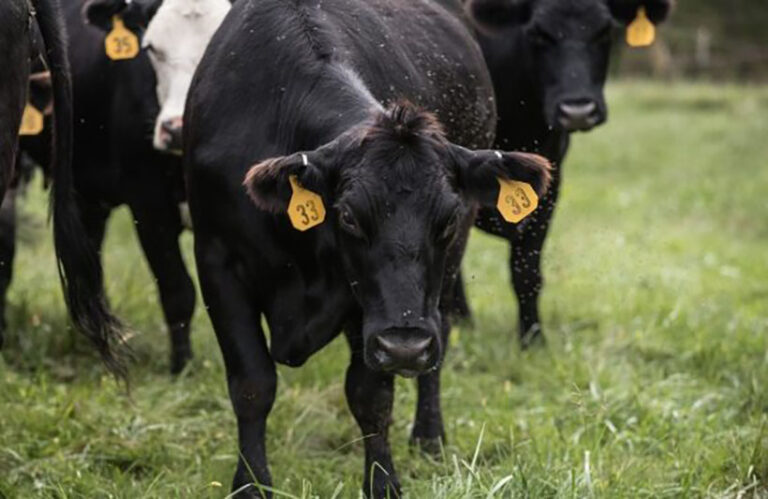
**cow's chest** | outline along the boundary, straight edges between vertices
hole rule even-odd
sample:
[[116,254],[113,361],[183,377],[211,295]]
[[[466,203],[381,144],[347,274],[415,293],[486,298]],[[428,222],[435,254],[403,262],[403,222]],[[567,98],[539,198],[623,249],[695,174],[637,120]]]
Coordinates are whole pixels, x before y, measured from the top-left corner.
[[351,295],[348,284],[335,263],[327,262],[323,265],[310,269],[294,264],[288,264],[275,282],[274,288],[270,291],[264,311],[271,334],[270,347],[273,359],[279,363],[292,366],[301,365],[313,354],[322,348],[337,336],[355,309],[355,303]]

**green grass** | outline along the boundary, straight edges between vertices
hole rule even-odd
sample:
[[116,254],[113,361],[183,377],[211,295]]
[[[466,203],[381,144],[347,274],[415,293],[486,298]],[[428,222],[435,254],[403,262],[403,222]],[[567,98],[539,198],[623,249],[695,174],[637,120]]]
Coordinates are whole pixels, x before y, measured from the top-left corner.
[[[509,285],[505,243],[475,232],[465,265],[476,318],[475,328],[456,328],[444,373],[443,403],[449,441],[442,461],[432,461],[409,451],[407,441],[416,399],[413,383],[398,379],[391,443],[407,497],[631,497],[768,496],[768,111],[768,89],[621,82],[610,87],[611,120],[601,130],[574,138],[560,206],[545,257],[547,284],[541,302],[548,347],[522,353],[515,344],[516,306]],[[175,382],[166,374],[168,344],[154,286],[138,249],[126,211],[119,211],[110,227],[106,255],[108,286],[117,312],[132,325],[139,362],[132,367],[134,391],[129,399],[104,372],[84,341],[67,329],[45,221],[45,201],[35,185],[24,202],[22,238],[10,300],[10,330],[0,366],[0,497],[225,497],[236,462],[235,424],[225,387],[222,363],[209,321],[199,306],[194,325],[195,361]],[[268,449],[276,488],[297,497],[356,497],[361,483],[363,459],[359,433],[344,400],[342,380],[348,354],[343,341],[337,341],[299,369],[280,368],[278,398],[269,421]],[[183,236],[189,263],[191,235]]]

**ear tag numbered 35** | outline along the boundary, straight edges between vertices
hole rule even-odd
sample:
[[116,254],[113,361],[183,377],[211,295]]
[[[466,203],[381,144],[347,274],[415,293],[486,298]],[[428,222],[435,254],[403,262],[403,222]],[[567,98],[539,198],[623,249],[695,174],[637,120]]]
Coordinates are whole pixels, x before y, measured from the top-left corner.
[[113,60],[125,60],[135,58],[139,53],[140,49],[139,40],[136,34],[135,34],[125,27],[123,20],[120,16],[114,16],[112,20],[113,24],[113,29],[107,36],[105,40],[105,48],[107,56]]
[[531,214],[537,208],[539,199],[533,188],[529,184],[522,182],[498,178],[500,186],[497,208],[504,220],[510,223],[518,223]]
[[636,18],[630,24],[627,28],[626,33],[626,40],[629,46],[634,47],[646,47],[652,45],[655,39],[656,29],[654,25],[650,20],[647,15],[645,7],[640,6],[638,10]]
[[22,118],[19,134],[23,136],[35,136],[40,134],[44,128],[44,117],[42,112],[29,103],[26,104]]
[[289,180],[291,185],[292,193],[288,208],[288,215],[294,228],[299,231],[306,231],[323,223],[326,216],[326,211],[321,196],[311,191],[306,189],[300,185],[295,175],[290,175]]

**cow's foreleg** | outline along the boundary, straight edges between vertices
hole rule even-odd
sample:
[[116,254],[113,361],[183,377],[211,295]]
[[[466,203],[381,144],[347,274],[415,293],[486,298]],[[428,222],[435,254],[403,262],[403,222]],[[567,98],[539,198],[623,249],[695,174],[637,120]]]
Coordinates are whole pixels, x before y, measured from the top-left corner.
[[194,285],[184,263],[179,243],[179,237],[183,229],[180,212],[175,202],[167,196],[157,195],[149,196],[130,205],[136,222],[136,229],[140,242],[158,286],[162,307],[170,335],[171,343],[171,372],[176,375],[183,369],[192,356],[190,337],[190,324],[194,310],[196,297]]
[[238,426],[239,457],[236,473],[233,480],[232,491],[240,491],[236,497],[271,497],[271,493],[257,487],[261,485],[271,487],[272,483],[267,461],[265,442],[266,420],[274,402],[277,382],[275,366],[269,352],[265,337],[260,324],[260,313],[234,267],[235,261],[221,243],[198,234],[195,245],[201,288],[217,337],[225,364],[229,391]]
[[524,349],[534,342],[543,339],[539,316],[538,301],[543,282],[541,267],[541,258],[544,245],[559,194],[560,178],[559,168],[552,171],[553,176],[549,191],[540,201],[539,206],[535,212],[526,219],[514,230],[510,232],[510,254],[509,263],[512,282],[519,304],[519,331],[521,344]]
[[366,497],[374,499],[400,497],[401,491],[399,481],[394,468],[388,438],[388,431],[391,421],[394,391],[394,382],[393,375],[381,372],[374,372],[367,367],[364,362],[362,337],[358,330],[347,334],[351,350],[351,360],[346,374],[345,391],[349,407],[361,430],[364,439],[365,457],[363,492]]
[[442,448],[445,443],[445,433],[441,409],[440,390],[440,383],[441,369],[448,345],[450,330],[450,321],[445,313],[441,327],[442,353],[443,358],[434,370],[419,377],[417,382],[418,386],[418,393],[416,415],[410,439],[411,445],[416,445],[423,451],[435,457],[440,457]]

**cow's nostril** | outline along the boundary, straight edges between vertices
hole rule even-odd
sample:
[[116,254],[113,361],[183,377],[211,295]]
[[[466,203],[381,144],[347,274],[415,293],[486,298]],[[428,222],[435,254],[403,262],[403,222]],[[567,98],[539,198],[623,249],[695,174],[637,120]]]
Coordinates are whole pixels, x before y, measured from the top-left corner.
[[172,135],[177,133],[181,130],[182,126],[181,120],[177,119],[169,119],[171,120],[166,120],[161,123],[162,130]]
[[568,100],[559,104],[558,109],[559,113],[558,120],[560,126],[569,131],[589,130],[596,126],[603,121],[603,117],[598,105],[594,100],[588,99],[578,99],[576,100]]
[[563,115],[570,118],[583,118],[588,117],[594,113],[597,109],[597,104],[593,101],[576,101],[572,102],[565,102],[560,105],[560,110]]

